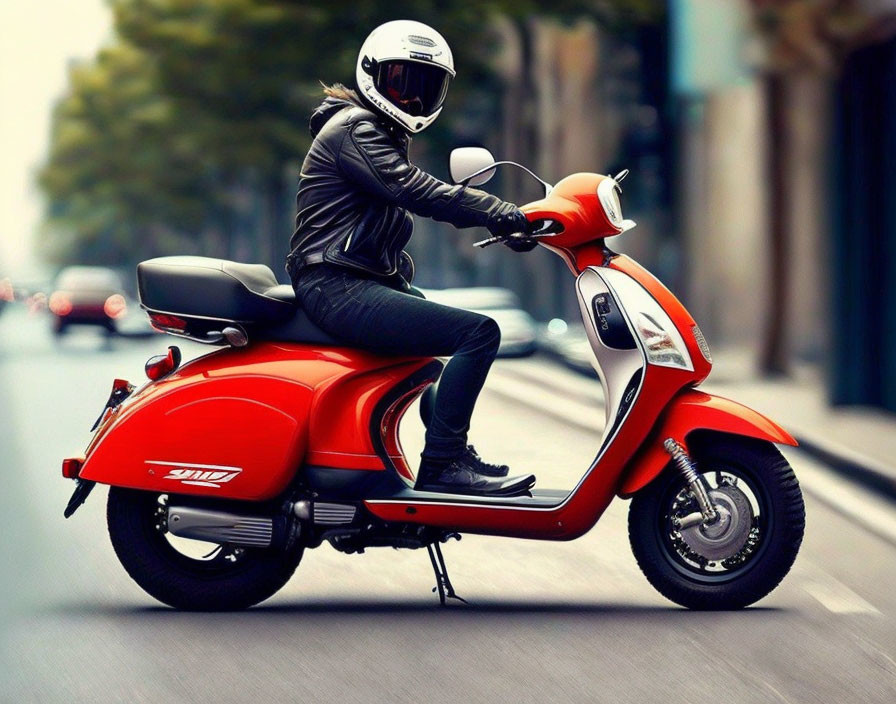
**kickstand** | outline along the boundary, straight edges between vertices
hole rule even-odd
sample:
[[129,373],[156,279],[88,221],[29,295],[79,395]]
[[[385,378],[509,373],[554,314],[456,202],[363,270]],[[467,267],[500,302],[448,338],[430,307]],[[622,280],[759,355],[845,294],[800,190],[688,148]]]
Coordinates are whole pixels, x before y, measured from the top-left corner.
[[427,548],[435,575],[437,584],[432,590],[434,592],[438,591],[441,605],[445,606],[448,598],[457,600],[463,603],[468,603],[467,601],[456,594],[450,580],[442,553],[438,542],[427,544]]

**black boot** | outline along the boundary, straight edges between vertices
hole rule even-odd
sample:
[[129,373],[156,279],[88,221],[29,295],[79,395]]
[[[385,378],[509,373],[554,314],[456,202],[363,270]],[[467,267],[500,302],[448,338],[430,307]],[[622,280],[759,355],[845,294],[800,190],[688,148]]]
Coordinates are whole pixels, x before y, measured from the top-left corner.
[[515,496],[527,494],[535,482],[535,475],[527,475],[508,478],[485,476],[476,469],[484,464],[476,454],[468,449],[462,455],[444,464],[424,459],[421,463],[415,488],[422,491],[490,496]]
[[475,463],[475,471],[479,474],[491,477],[503,477],[507,476],[509,469],[508,465],[497,465],[484,462],[475,450],[474,445],[467,445],[466,452],[470,457],[471,461]]

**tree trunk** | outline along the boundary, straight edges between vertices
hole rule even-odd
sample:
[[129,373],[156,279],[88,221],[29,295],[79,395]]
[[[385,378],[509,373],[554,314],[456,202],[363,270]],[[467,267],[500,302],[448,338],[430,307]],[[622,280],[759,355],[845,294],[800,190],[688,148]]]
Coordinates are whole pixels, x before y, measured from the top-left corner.
[[766,304],[765,328],[760,360],[760,370],[767,375],[787,374],[789,368],[787,332],[786,328],[790,306],[791,236],[790,199],[788,195],[790,183],[788,171],[787,145],[786,80],[781,74],[773,74],[766,77],[767,112],[770,138],[768,159],[769,187],[769,244],[768,248],[769,288]]

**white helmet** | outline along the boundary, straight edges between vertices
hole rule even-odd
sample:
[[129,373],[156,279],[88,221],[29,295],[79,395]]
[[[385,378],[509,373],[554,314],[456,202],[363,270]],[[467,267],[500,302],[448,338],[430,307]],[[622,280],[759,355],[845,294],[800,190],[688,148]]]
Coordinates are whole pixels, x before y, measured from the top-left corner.
[[378,27],[368,36],[360,50],[356,70],[357,86],[363,97],[377,109],[411,133],[420,132],[433,122],[441,111],[450,80],[455,74],[452,53],[446,41],[437,31],[423,23],[407,20],[389,21]]

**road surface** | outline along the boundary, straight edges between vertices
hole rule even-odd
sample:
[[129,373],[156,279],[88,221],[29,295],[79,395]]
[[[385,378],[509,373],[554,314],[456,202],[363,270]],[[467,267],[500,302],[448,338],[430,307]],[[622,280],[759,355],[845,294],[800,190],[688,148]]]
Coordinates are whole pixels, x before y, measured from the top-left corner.
[[[72,520],[61,515],[73,485],[60,477],[60,459],[83,449],[89,428],[116,375],[139,380],[144,360],[171,342],[165,339],[103,341],[90,333],[73,335],[59,346],[50,338],[47,321],[8,309],[0,319],[0,446],[5,484],[1,499],[4,518],[0,698],[10,702],[306,701],[311,702],[696,702],[896,702],[896,534],[893,507],[852,486],[797,451],[786,451],[807,493],[807,535],[795,567],[780,587],[753,608],[727,613],[697,613],[678,608],[656,593],[641,575],[627,545],[625,502],[615,501],[595,529],[578,541],[560,544],[468,536],[444,549],[455,588],[472,603],[440,609],[431,589],[434,583],[425,551],[373,549],[360,556],[346,556],[325,546],[307,553],[293,580],[275,597],[249,612],[222,614],[180,613],[159,605],[132,583],[116,560],[104,528],[105,491],[99,487]],[[540,486],[572,487],[595,453],[600,422],[591,382],[544,362],[531,359],[498,363],[476,410],[472,438],[485,459],[507,461],[515,470],[536,472]],[[406,451],[413,457],[421,449],[419,421],[410,413],[402,433]]]

